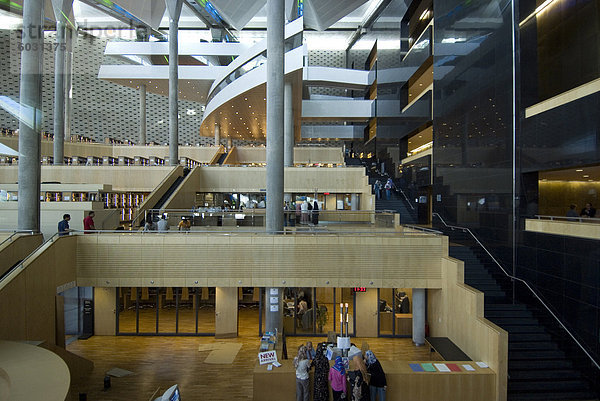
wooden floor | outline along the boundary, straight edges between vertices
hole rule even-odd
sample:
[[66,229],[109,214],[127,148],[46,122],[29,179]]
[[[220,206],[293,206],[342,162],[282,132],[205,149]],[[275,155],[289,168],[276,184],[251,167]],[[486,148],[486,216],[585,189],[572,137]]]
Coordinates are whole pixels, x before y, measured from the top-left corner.
[[[78,401],[78,393],[87,393],[89,401],[130,400],[148,401],[158,388],[163,391],[175,383],[180,386],[182,399],[187,401],[196,400],[252,400],[252,371],[256,362],[259,339],[257,335],[258,327],[240,322],[240,337],[231,339],[216,340],[212,337],[109,336],[94,336],[87,340],[79,340],[72,343],[66,348],[70,351],[95,362],[95,367],[92,373],[71,386],[71,393],[67,400]],[[360,346],[365,339],[376,356],[382,360],[430,360],[436,358],[430,354],[428,347],[414,347],[410,339],[354,338],[353,342]],[[241,343],[242,347],[232,365],[212,365],[203,363],[209,351],[198,352],[198,346],[217,342]],[[104,373],[113,367],[117,367],[135,372],[132,376],[120,378],[111,378],[112,388],[105,392],[102,391]],[[290,357],[299,345],[309,340],[315,343],[324,339],[323,337],[288,337],[287,343]]]

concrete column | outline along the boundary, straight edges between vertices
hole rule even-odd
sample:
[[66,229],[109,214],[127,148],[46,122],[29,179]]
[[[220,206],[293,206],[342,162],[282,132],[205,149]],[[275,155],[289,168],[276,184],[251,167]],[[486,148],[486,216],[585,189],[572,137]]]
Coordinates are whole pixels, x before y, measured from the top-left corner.
[[419,289],[413,288],[412,296],[413,296],[412,302],[413,326],[413,343],[418,346],[425,345],[425,334],[426,312],[426,304],[425,289]]
[[288,81],[285,82],[284,97],[284,167],[294,167],[294,146],[295,142],[294,129],[294,124],[292,87],[292,83]]
[[70,139],[71,133],[71,125],[73,113],[72,100],[72,91],[73,47],[73,42],[77,36],[73,34],[73,30],[67,27],[66,30],[66,43],[67,47],[65,71],[65,120],[64,139]]
[[66,25],[62,18],[58,18],[56,24],[56,37],[55,64],[54,72],[55,78],[54,98],[53,123],[54,129],[53,156],[53,165],[62,165],[64,157],[65,118],[65,72],[66,50]]
[[169,105],[169,159],[171,167],[177,165],[179,160],[178,153],[178,23],[181,12],[182,0],[167,0],[166,2],[169,13]]
[[233,142],[231,137],[228,137],[227,140],[227,146],[228,150],[232,150],[231,149],[233,146]]
[[32,50],[21,51],[20,93],[19,142],[18,185],[18,229],[40,231],[40,193],[41,165],[40,161],[42,110],[42,83],[43,49],[44,28],[43,24],[44,10],[44,5],[43,1],[25,0],[23,4],[23,22],[22,45]]
[[352,193],[351,196],[351,210],[354,211],[355,211],[359,210],[359,195],[355,193]]
[[265,332],[275,332],[276,328],[278,333],[281,333],[283,329],[283,288],[271,287],[267,287],[265,290]]
[[215,123],[214,130],[214,134],[215,146],[220,146],[220,127],[218,123]]
[[140,127],[138,145],[145,145],[147,142],[147,126],[146,103],[146,85],[141,83],[140,88]]
[[284,0],[267,0],[267,114],[266,159],[267,163],[266,180],[267,197],[266,212],[266,231],[272,233],[283,230],[283,222],[284,218],[283,209],[284,167],[284,142],[283,138],[284,128],[283,108],[284,76]]

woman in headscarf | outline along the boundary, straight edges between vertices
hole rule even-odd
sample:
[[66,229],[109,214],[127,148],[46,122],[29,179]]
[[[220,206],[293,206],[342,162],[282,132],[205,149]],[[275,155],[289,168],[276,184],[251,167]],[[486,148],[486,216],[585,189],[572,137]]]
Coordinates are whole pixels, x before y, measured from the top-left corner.
[[353,397],[353,401],[364,401],[368,400],[367,372],[365,362],[364,362],[361,350],[355,346],[351,346],[350,350],[348,351],[349,365],[348,377],[351,385],[351,393]]
[[376,397],[378,396],[380,401],[385,401],[386,397],[386,393],[387,385],[385,374],[382,368],[380,362],[376,358],[372,351],[368,350],[365,354],[365,360],[367,371],[370,375],[369,389],[370,391],[370,401],[376,401]]
[[335,364],[330,368],[329,373],[329,381],[331,385],[332,389],[333,397],[333,401],[339,401],[346,398],[346,373],[344,365],[342,358],[338,356],[335,360]]
[[305,345],[301,345],[298,349],[298,353],[293,362],[294,366],[296,369],[296,401],[309,401],[310,397],[309,390],[309,371],[311,364],[310,359],[307,359],[307,353]]
[[313,205],[312,216],[312,222],[314,225],[318,225],[319,215],[319,208],[317,200],[315,200]]
[[318,344],[313,364],[315,366],[314,381],[314,392],[313,401],[328,401],[329,399],[328,378],[329,364],[327,359],[324,354],[322,344]]

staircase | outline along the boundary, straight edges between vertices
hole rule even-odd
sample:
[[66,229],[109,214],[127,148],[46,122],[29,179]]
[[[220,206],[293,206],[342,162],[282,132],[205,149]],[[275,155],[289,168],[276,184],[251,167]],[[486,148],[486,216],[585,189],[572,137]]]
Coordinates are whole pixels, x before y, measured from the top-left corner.
[[406,206],[406,201],[398,196],[393,191],[390,200],[385,200],[385,190],[383,190],[382,199],[376,199],[376,210],[392,210],[400,214],[400,224],[417,224],[416,211],[412,211],[409,207]]
[[509,336],[508,353],[508,400],[597,400],[598,396],[579,370],[574,367],[572,354],[567,355],[561,348],[561,341],[566,335],[555,320],[545,318],[545,312],[523,303],[513,303],[509,296],[512,284],[482,248],[476,245],[462,246],[456,242],[472,241],[472,237],[467,233],[454,231],[450,233],[450,256],[464,261],[465,271],[465,283],[485,293],[484,317],[506,330]]

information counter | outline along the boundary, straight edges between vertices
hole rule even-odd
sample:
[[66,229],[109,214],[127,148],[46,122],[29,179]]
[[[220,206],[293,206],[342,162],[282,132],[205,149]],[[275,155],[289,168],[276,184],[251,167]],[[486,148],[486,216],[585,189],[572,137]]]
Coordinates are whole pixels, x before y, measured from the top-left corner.
[[[460,371],[441,372],[437,371],[425,371],[415,372],[409,364],[416,364],[420,366],[428,361],[380,361],[385,372],[388,385],[386,397],[386,401],[491,401],[497,399],[494,392],[495,387],[496,373],[489,368],[481,368],[474,362],[466,362],[436,361],[431,363],[453,364],[458,366]],[[253,401],[294,401],[296,388],[295,370],[293,366],[293,360],[280,360],[282,366],[267,370],[267,365],[256,365],[253,374]],[[310,374],[310,388],[312,397],[314,368]],[[462,365],[470,365],[474,371],[467,371]]]

